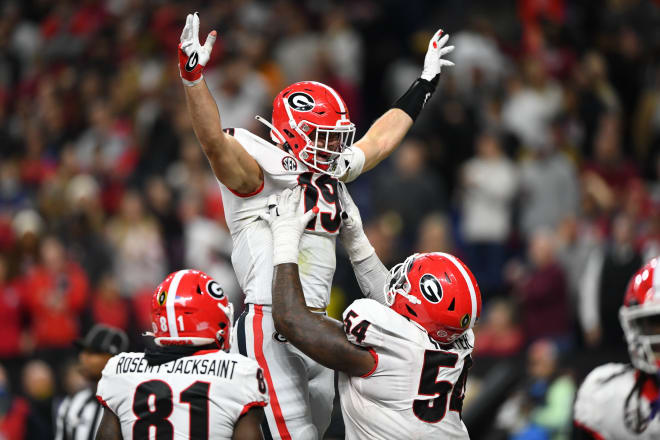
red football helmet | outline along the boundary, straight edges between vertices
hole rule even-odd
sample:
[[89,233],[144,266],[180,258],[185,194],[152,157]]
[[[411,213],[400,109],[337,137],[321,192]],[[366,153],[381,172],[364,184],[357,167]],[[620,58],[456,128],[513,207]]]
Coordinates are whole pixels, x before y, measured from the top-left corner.
[[156,289],[152,298],[152,325],[156,344],[163,346],[180,345],[204,345],[216,342],[222,350],[228,350],[230,346],[230,334],[233,318],[233,307],[218,282],[211,278],[203,272],[189,269],[171,273]]
[[653,374],[660,371],[660,359],[656,353],[660,354],[660,267],[660,257],[656,257],[643,266],[631,279],[627,287],[623,303],[620,309],[619,317],[626,339],[632,363],[638,369]]
[[346,104],[336,91],[330,87],[318,82],[307,81],[295,83],[287,87],[276,96],[273,103],[272,125],[260,117],[256,118],[271,128],[271,138],[275,142],[283,145],[301,161],[314,170],[336,177],[341,176],[345,170],[345,164],[340,160],[347,147],[351,146],[354,140],[355,126],[350,120]]
[[434,339],[443,344],[448,344],[456,340],[475,324],[481,313],[481,297],[479,288],[471,271],[458,259],[450,254],[436,252],[432,253],[413,254],[403,262],[392,268],[385,287],[386,302],[396,312],[418,324]]

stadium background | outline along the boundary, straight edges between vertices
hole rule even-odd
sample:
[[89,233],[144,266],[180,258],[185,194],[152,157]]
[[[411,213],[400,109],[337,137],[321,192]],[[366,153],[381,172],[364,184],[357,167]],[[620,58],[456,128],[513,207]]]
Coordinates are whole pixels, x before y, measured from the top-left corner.
[[[444,70],[437,91],[401,147],[384,163],[349,186],[378,254],[388,267],[414,251],[450,251],[464,260],[477,276],[484,302],[463,416],[474,438],[567,438],[574,389],[589,368],[609,360],[627,359],[617,314],[627,280],[642,262],[660,253],[660,57],[660,2],[647,0],[562,1],[558,0],[451,1],[287,1],[227,0],[210,2],[150,0],[65,1],[2,1],[0,21],[0,365],[0,426],[12,399],[25,399],[31,407],[31,422],[52,426],[52,413],[62,397],[82,386],[71,342],[98,321],[127,330],[134,349],[140,349],[139,332],[149,327],[149,294],[166,273],[184,267],[200,268],[220,280],[241,310],[241,295],[228,262],[232,243],[224,223],[219,191],[191,128],[176,64],[176,46],[187,12],[199,10],[203,35],[216,28],[220,37],[205,75],[219,105],[224,127],[244,127],[268,136],[253,115],[269,116],[272,98],[286,83],[315,79],[335,87],[346,100],[360,135],[419,76],[429,36],[440,26],[451,34],[455,67]],[[359,293],[346,257],[339,251],[331,311],[336,317]],[[327,437],[342,437],[341,417],[337,414]]]

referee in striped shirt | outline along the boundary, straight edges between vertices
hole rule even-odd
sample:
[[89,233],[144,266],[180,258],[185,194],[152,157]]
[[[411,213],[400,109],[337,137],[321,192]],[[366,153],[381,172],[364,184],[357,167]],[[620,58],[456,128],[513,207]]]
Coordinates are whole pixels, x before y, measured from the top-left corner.
[[89,386],[73,395],[65,398],[58,409],[56,423],[56,440],[93,440],[103,415],[102,407],[96,398],[96,389],[106,363],[111,357],[128,349],[128,337],[122,330],[98,324],[96,324],[83,339],[76,341],[76,345],[81,349],[79,356],[81,374],[90,382]]

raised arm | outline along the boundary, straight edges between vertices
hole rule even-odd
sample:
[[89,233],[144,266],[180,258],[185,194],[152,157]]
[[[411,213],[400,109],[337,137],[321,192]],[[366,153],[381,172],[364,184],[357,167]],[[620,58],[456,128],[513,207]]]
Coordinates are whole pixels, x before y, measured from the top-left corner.
[[207,37],[205,44],[201,46],[198,39],[199,25],[199,17],[196,13],[187,15],[186,24],[181,35],[181,42],[179,46],[179,68],[184,87],[187,105],[195,133],[211,166],[216,177],[227,187],[240,194],[250,194],[257,190],[263,182],[263,173],[255,159],[251,157],[238,141],[232,136],[222,131],[220,115],[216,104],[204,80],[202,73],[203,68],[209,60],[213,45],[217,36],[216,31],[212,31]]
[[383,265],[363,230],[361,217],[358,209],[347,190],[345,186],[341,185],[339,194],[343,210],[341,228],[339,234],[340,239],[350,259],[358,283],[363,294],[367,297],[385,305],[384,287],[387,281],[389,273],[388,269]]
[[300,238],[307,224],[318,212],[318,207],[304,214],[299,186],[294,191],[286,190],[282,193],[279,203],[269,203],[270,214],[267,219],[272,227],[274,252],[273,259],[274,270],[273,279],[273,317],[276,330],[280,333],[292,344],[314,360],[327,367],[341,371],[354,376],[361,376],[371,372],[376,362],[368,351],[349,342],[346,337],[341,323],[318,313],[313,313],[307,308],[298,272],[298,251]]
[[392,153],[401,142],[428,100],[434,92],[438,81],[442,66],[452,66],[453,62],[441,58],[452,51],[454,46],[444,47],[449,37],[448,33],[443,35],[443,30],[438,30],[430,40],[424,63],[423,71],[420,78],[416,80],[406,93],[396,101],[392,108],[380,117],[370,128],[364,136],[354,144],[364,153],[364,164],[361,171],[365,172],[373,168]]

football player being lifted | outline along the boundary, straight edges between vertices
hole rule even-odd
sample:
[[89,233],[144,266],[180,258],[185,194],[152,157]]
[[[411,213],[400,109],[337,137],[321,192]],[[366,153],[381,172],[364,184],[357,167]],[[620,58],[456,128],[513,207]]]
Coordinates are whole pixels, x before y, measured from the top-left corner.
[[656,257],[642,267],[631,279],[627,287],[619,314],[619,318],[625,335],[632,365],[611,363],[595,368],[585,379],[578,391],[574,407],[574,430],[576,439],[660,439],[660,257]]
[[255,440],[262,439],[263,407],[268,405],[268,393],[262,370],[255,361],[237,353],[229,353],[233,309],[219,284],[202,272],[194,270],[183,270],[170,274],[156,289],[152,298],[151,317],[154,337],[143,353],[123,353],[111,358],[106,365],[97,389],[97,399],[105,406],[103,418],[96,436],[96,440],[144,439],[175,440],[199,439],[230,439]]
[[369,298],[356,300],[343,312],[343,324],[307,308],[299,272],[299,241],[306,224],[317,216],[318,208],[305,212],[300,189],[286,189],[277,203],[273,198],[269,215],[265,217],[270,224],[274,239],[273,315],[276,328],[289,342],[320,364],[339,371],[339,392],[347,439],[381,440],[402,439],[470,438],[461,418],[462,403],[474,342],[473,325],[480,315],[481,299],[479,288],[470,270],[454,256],[443,253],[414,254],[388,272],[378,258],[363,231],[358,211],[347,193],[342,193],[342,202],[347,211],[339,234],[352,262],[360,287]]
[[267,211],[268,196],[299,185],[304,188],[305,206],[307,210],[317,207],[321,212],[307,227],[300,241],[301,255],[300,275],[307,307],[318,312],[324,311],[329,301],[332,278],[335,270],[335,239],[341,225],[341,202],[338,196],[339,189],[362,173],[373,168],[397,147],[434,91],[442,67],[454,64],[441,58],[454,49],[445,45],[449,37],[438,30],[430,42],[421,76],[395,104],[371,126],[362,139],[353,143],[355,129],[344,101],[335,90],[321,83],[309,81],[290,84],[275,97],[270,121],[256,117],[270,128],[270,142],[240,128],[222,128],[218,109],[202,76],[202,69],[209,60],[217,34],[213,30],[200,46],[198,35],[200,22],[197,13],[187,17],[179,48],[179,67],[194,131],[220,184],[226,220],[233,239],[232,263],[240,285],[246,296],[244,313],[237,322],[235,350],[258,361],[262,367],[269,387],[271,402],[266,411],[265,437],[301,440],[321,438],[329,423],[334,394],[333,371],[317,363],[290,345],[273,338],[275,331],[271,315],[272,249],[271,230],[257,217]]

